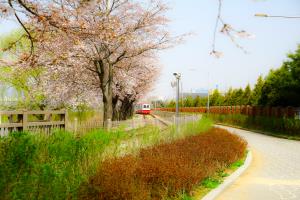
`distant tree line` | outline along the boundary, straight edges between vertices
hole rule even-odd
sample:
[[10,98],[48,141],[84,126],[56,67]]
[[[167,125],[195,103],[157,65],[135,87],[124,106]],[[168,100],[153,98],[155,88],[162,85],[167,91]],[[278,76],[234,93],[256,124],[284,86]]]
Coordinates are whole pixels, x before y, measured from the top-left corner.
[[[210,94],[210,106],[226,106],[241,105],[264,106],[280,106],[284,107],[289,106],[300,107],[300,44],[295,52],[287,55],[288,59],[284,61],[281,67],[277,69],[272,69],[266,77],[259,76],[256,83],[252,89],[249,84],[244,88],[240,88],[236,89],[230,88],[224,93],[222,93],[217,89],[213,90]],[[207,106],[208,97],[196,97],[188,96],[180,101],[180,106],[187,107],[196,107]],[[164,107],[175,107],[175,102],[176,101],[172,100],[165,103]]]

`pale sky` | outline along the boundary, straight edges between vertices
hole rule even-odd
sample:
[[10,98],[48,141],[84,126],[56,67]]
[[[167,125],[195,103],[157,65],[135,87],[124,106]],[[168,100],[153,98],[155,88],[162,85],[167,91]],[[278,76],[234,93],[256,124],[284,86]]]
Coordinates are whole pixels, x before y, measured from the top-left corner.
[[[239,42],[250,54],[245,54],[239,49],[226,37],[220,33],[217,34],[216,50],[223,52],[224,55],[219,59],[210,56],[213,34],[218,5],[218,0],[167,0],[171,8],[167,15],[171,20],[170,27],[171,31],[174,35],[192,32],[193,36],[187,38],[185,42],[172,49],[160,53],[160,60],[163,67],[160,77],[149,96],[158,96],[164,98],[172,98],[174,93],[170,83],[173,79],[173,72],[178,72],[182,73],[182,81],[184,91],[193,91],[201,89],[214,88],[218,85],[221,90],[225,90],[231,87],[243,87],[249,83],[253,86],[260,74],[266,75],[271,68],[278,68],[286,57],[286,54],[295,50],[300,42],[300,19],[260,18],[254,16],[255,13],[264,13],[272,15],[300,16],[300,0],[224,0],[222,14],[224,21],[239,30],[245,30],[250,33],[255,35],[255,39],[238,39]],[[0,33],[6,33],[17,26],[12,22],[0,23]]]
[[249,83],[253,86],[260,74],[266,75],[270,69],[279,67],[284,59],[286,59],[286,54],[295,50],[300,42],[300,19],[259,18],[254,16],[255,13],[265,13],[272,15],[300,16],[300,0],[224,0],[222,13],[224,20],[235,28],[240,30],[244,30],[255,35],[255,39],[239,39],[241,45],[250,53],[245,55],[240,49],[236,48],[230,40],[222,34],[218,34],[216,46],[218,51],[224,52],[223,58],[217,59],[209,55],[211,48],[213,33],[218,5],[218,0],[169,0],[171,8],[168,14],[172,21],[170,27],[173,33],[179,34],[187,32],[192,32],[197,34],[187,39],[185,43],[160,54],[161,62],[164,67],[161,76],[156,85],[153,94],[163,97],[173,97],[174,93],[172,90],[170,83],[173,78],[172,72],[181,72],[184,91],[188,91],[200,89],[207,89],[209,80],[210,88],[215,88],[217,84],[221,90],[225,90],[231,86],[236,87],[243,87]]

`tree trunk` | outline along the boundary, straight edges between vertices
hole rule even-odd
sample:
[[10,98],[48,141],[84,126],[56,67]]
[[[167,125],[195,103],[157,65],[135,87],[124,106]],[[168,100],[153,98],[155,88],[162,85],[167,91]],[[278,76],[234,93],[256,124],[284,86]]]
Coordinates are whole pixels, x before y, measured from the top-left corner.
[[103,93],[103,103],[104,107],[103,120],[103,126],[105,129],[109,127],[108,126],[109,120],[112,120],[113,109],[112,102],[112,88],[111,83],[112,82],[108,81],[105,86],[104,86],[102,91]]
[[112,100],[113,96],[112,92],[113,72],[113,67],[110,63],[106,62],[105,63],[101,60],[99,61],[95,61],[95,63],[98,73],[100,81],[101,91],[102,89],[103,101],[103,126],[105,129],[110,128],[109,125],[109,121],[112,120],[113,114],[113,104]]
[[112,100],[110,93],[109,95],[109,91],[106,91],[105,94],[105,100],[103,100],[103,126],[105,129],[109,128],[109,120],[113,119],[112,118],[112,107],[111,98]]
[[120,111],[120,118],[121,120],[125,120],[133,116],[133,105],[134,101],[129,99],[128,97],[125,97],[123,101],[122,102],[121,108]]
[[113,115],[112,120],[115,121],[119,120],[120,116],[119,115],[119,105],[118,107],[119,98],[118,96],[114,96],[112,100],[113,108]]

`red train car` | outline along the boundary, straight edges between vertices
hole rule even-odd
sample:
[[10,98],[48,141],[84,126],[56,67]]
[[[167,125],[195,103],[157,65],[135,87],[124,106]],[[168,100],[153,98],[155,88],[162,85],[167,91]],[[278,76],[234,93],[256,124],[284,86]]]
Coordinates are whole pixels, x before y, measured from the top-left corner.
[[151,109],[150,104],[144,103],[140,103],[136,105],[136,114],[143,114],[145,115],[150,114]]

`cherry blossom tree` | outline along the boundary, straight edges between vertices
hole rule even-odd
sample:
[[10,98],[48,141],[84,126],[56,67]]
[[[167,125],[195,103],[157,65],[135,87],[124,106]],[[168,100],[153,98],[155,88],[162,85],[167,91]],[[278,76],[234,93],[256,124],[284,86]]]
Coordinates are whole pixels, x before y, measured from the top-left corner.
[[120,67],[116,72],[114,81],[113,112],[113,120],[123,120],[128,118],[132,116],[134,109],[134,104],[148,93],[154,85],[154,83],[158,76],[159,72],[159,65],[157,61],[152,57],[148,55],[147,57],[140,57],[133,59],[128,62],[124,63],[124,66]]
[[[33,0],[1,0],[1,7],[4,18],[10,15],[14,15],[26,32],[26,37],[30,40],[31,48],[30,52],[22,56],[23,59],[17,64],[27,67],[31,67],[41,66],[46,69],[48,76],[48,81],[59,80],[63,80],[65,85],[70,88],[72,84],[94,86],[86,90],[96,90],[100,88],[104,109],[104,126],[107,126],[107,120],[112,119],[113,111],[113,82],[116,69],[123,62],[150,53],[170,47],[179,38],[171,38],[166,27],[168,21],[165,15],[167,8],[162,2],[153,0],[138,2],[131,0],[60,0],[62,1],[50,0],[41,1]],[[55,83],[52,89],[57,89]],[[23,16],[25,23],[21,19],[21,15]]]
[[[18,107],[30,109],[38,109],[42,110],[47,109],[55,109],[69,107],[75,107],[83,102],[84,102],[90,106],[97,107],[100,102],[101,97],[99,89],[95,89],[90,83],[91,78],[86,76],[79,75],[79,73],[73,70],[69,70],[65,73],[61,73],[57,70],[51,70],[42,66],[36,65],[33,67],[28,67],[28,63],[23,61],[22,56],[24,52],[26,53],[30,46],[23,36],[22,31],[18,30],[10,33],[10,34],[3,36],[0,40],[1,42],[0,49],[4,49],[0,55],[0,81],[10,87],[14,88],[19,95],[20,101]],[[42,53],[34,57],[36,61],[45,55]],[[80,82],[77,80],[83,80],[84,82]],[[88,90],[84,88],[89,88]]]

